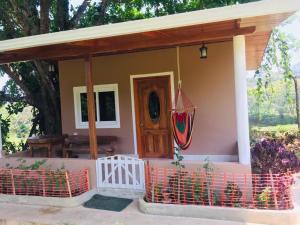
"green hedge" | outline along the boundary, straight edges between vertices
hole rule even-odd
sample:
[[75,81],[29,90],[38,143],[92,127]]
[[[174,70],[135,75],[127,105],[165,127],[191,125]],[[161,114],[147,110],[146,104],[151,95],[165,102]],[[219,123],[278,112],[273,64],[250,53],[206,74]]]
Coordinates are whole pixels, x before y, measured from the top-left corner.
[[282,116],[278,115],[263,115],[258,118],[257,115],[249,115],[249,118],[250,124],[254,125],[265,126],[274,126],[279,124],[284,125],[289,124],[293,124],[297,123],[296,117],[294,116],[286,115]]

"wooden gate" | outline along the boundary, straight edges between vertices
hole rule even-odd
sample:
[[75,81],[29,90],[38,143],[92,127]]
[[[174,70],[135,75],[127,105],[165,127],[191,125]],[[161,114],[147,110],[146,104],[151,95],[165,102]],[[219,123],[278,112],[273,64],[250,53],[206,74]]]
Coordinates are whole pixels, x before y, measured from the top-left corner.
[[117,155],[98,159],[96,164],[97,176],[97,187],[100,188],[106,187],[113,188],[122,188],[140,190],[144,190],[145,188],[144,165],[144,161],[140,159],[131,157],[124,155]]

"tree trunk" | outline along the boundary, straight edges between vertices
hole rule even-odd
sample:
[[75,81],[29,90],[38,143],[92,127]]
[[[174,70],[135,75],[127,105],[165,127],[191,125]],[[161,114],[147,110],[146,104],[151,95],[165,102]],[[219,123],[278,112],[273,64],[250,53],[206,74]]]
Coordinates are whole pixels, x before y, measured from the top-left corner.
[[298,78],[294,77],[292,78],[294,82],[295,92],[296,109],[297,123],[298,127],[298,131],[300,131],[300,117],[299,110],[300,112],[299,107],[299,100],[298,85],[297,79]]

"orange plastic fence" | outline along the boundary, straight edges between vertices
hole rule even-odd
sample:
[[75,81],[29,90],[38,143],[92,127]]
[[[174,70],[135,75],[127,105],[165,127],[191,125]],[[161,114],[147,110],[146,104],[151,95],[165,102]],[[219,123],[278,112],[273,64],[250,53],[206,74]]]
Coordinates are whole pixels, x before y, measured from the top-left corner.
[[30,170],[8,169],[0,169],[0,194],[23,195],[39,196],[52,197],[72,197],[77,196],[89,190],[89,177],[87,169],[79,171],[69,171],[47,170]]
[[293,182],[293,178],[291,174],[243,174],[220,172],[215,172],[203,170],[199,171],[187,169],[182,169],[179,171],[175,169],[152,167],[147,164],[145,165],[146,185],[146,201],[155,203],[178,204],[187,204],[213,206],[234,207],[250,208],[269,209],[289,209],[293,208],[291,189]]

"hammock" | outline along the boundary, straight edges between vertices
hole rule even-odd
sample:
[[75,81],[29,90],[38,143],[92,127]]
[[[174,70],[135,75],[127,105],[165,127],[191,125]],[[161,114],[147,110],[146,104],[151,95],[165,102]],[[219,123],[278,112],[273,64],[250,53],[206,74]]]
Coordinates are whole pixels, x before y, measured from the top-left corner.
[[193,127],[195,111],[195,108],[190,101],[185,95],[181,89],[181,85],[179,85],[176,95],[175,102],[175,109],[171,110],[172,126],[173,130],[172,128],[174,138],[178,146],[179,147],[183,150],[185,150],[189,147],[191,143]]

